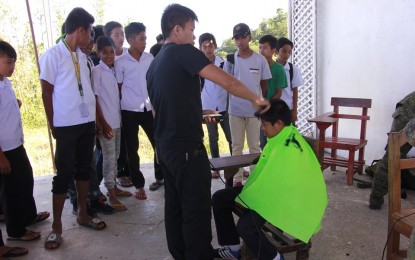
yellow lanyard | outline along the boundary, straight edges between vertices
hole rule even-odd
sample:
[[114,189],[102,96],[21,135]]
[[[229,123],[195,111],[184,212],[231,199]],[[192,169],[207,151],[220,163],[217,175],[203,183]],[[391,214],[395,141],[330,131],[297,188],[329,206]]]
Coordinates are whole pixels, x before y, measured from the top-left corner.
[[74,65],[76,75],[78,83],[79,93],[80,91],[80,96],[83,97],[83,89],[81,80],[80,69],[79,58],[77,53],[75,49],[75,58],[67,42],[64,39],[62,40],[67,48],[71,55],[72,60]]

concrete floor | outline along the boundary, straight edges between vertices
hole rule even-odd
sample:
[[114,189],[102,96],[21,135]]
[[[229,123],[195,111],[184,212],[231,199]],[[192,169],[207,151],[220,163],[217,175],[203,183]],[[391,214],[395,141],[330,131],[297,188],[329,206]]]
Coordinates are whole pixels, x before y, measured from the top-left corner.
[[[28,247],[30,251],[28,255],[18,259],[123,259],[127,260],[138,259],[142,260],[147,259],[162,260],[172,259],[167,249],[163,217],[164,189],[162,188],[155,192],[147,191],[148,200],[144,201],[139,201],[132,197],[121,199],[128,206],[128,211],[111,215],[99,215],[109,225],[104,231],[95,231],[79,226],[71,212],[71,204],[67,200],[63,214],[63,244],[59,249],[45,251],[43,243],[51,228],[51,218],[45,221],[29,227],[42,232],[42,237],[39,241],[27,242],[8,242],[9,245]],[[376,212],[368,208],[368,200],[370,189],[358,189],[356,185],[347,186],[344,171],[338,171],[335,175],[327,169],[324,173],[327,186],[329,201],[321,231],[312,238],[312,246],[309,259],[325,260],[360,259],[381,259],[382,251],[386,241],[387,225],[387,206]],[[51,176],[35,178],[35,195],[38,211],[51,211]],[[147,187],[153,180],[153,172],[152,165],[142,165],[143,172],[146,178]],[[219,180],[212,180],[212,193],[224,187],[223,183]],[[217,246],[215,227],[212,219],[213,240],[212,245]],[[408,192],[407,204],[415,196],[414,192]],[[295,259],[295,254],[286,254],[285,259]],[[4,224],[0,224],[4,237],[7,237]],[[128,189],[133,192],[133,187]],[[105,188],[101,187],[104,193]]]

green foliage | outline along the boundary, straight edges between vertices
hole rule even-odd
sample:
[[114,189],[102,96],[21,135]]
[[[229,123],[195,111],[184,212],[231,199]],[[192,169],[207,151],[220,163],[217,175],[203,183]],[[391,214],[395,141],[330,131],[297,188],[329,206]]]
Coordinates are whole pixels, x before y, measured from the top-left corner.
[[[269,34],[274,36],[278,38],[283,37],[287,37],[288,32],[287,17],[287,13],[283,11],[280,7],[277,11],[277,15],[273,17],[268,19],[264,19],[260,24],[258,28],[254,30],[251,29],[252,38],[250,46],[254,51],[258,51],[259,47],[259,39],[263,36]],[[217,51],[217,55],[224,57],[230,53],[234,53],[237,49],[237,48],[233,40],[230,38],[223,42],[221,47]]]

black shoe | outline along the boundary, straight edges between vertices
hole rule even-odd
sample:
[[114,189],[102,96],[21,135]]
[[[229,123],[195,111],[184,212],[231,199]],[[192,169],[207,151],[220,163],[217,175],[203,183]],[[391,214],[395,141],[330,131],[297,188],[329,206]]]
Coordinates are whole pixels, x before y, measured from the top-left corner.
[[100,213],[105,214],[113,214],[115,211],[115,209],[106,203],[101,199],[97,200],[99,201],[95,201],[90,203],[90,207]]

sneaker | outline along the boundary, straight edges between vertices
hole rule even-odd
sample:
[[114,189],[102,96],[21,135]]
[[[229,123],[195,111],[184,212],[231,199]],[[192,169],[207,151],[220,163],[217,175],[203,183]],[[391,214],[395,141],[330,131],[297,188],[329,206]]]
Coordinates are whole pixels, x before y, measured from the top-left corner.
[[111,214],[115,213],[115,209],[111,206],[103,201],[102,199],[97,200],[99,201],[90,202],[90,207],[100,213],[105,214]]
[[228,246],[223,246],[223,247],[215,249],[214,250],[214,258],[218,258],[235,259],[239,259],[241,256],[241,250],[235,251],[231,250]]

